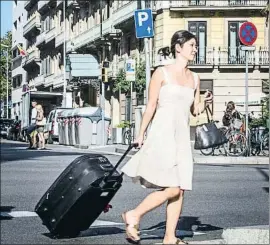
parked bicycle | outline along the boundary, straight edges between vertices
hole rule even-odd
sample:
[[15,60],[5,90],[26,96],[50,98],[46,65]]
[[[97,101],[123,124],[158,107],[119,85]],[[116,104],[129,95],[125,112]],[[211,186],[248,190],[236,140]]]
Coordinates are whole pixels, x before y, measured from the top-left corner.
[[[202,149],[201,152],[202,154],[207,156],[211,155],[215,155],[236,156],[240,156],[244,155],[247,149],[247,140],[241,129],[243,125],[242,121],[238,119],[232,119],[230,120],[230,124],[228,127],[224,126],[219,128],[224,134],[227,138],[228,142],[220,146],[214,147],[215,148]],[[218,123],[220,121],[214,121]],[[217,154],[215,153],[218,152]]]
[[123,140],[124,144],[129,145],[135,140],[135,123],[131,123],[124,133],[123,136]]

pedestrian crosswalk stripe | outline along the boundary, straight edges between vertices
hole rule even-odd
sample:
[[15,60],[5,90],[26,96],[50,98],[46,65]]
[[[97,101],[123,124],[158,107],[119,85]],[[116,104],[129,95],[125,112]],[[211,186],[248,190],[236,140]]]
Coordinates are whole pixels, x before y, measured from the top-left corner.
[[[0,212],[0,217],[5,218],[12,218],[29,217],[34,217],[38,216],[36,212],[26,211],[14,211],[10,212]],[[119,223],[110,221],[96,220],[91,226],[91,227],[108,226],[124,225],[124,223]]]

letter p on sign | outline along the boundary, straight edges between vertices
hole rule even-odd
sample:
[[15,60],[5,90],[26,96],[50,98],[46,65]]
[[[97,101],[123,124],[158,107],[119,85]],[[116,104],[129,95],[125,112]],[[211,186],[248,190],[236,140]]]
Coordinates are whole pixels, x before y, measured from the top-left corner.
[[139,26],[142,26],[144,21],[147,21],[148,19],[148,13],[146,12],[139,12],[138,14],[138,18]]

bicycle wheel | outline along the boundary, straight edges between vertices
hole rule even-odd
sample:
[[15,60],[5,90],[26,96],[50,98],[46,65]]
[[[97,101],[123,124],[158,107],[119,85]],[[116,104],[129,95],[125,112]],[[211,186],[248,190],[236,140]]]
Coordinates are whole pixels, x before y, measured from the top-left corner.
[[201,149],[200,151],[203,155],[208,156],[213,154],[214,148],[208,148],[206,149]]
[[123,140],[124,144],[129,145],[131,144],[132,139],[131,130],[127,130],[124,134],[123,136]]
[[247,149],[247,141],[245,135],[239,132],[232,132],[228,137],[228,141],[224,146],[227,155],[232,156],[240,156],[244,155]]
[[262,139],[261,142],[261,151],[264,156],[269,156],[269,134],[265,134]]

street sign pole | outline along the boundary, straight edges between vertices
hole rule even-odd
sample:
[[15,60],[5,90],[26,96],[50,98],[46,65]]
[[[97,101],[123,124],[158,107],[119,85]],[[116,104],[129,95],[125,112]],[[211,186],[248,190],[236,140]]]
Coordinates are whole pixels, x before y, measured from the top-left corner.
[[245,68],[245,119],[245,128],[246,138],[248,142],[248,146],[247,148],[248,150],[246,156],[250,156],[250,139],[248,131],[248,80],[248,68],[249,52],[254,51],[255,51],[255,46],[252,46],[256,40],[257,38],[257,29],[255,25],[253,23],[249,22],[245,22],[240,28],[239,33],[239,38],[241,42],[241,43],[246,46],[241,46],[240,49],[245,52],[246,67]]
[[[153,18],[152,11],[151,9],[146,9],[145,6],[145,0],[141,1],[142,5],[141,4],[141,9],[135,11],[134,15],[135,21],[136,37],[139,38],[144,38],[145,57],[146,87],[146,105],[148,102],[149,98],[148,98],[150,79],[151,79],[150,60],[150,55],[149,50],[150,38],[153,38],[154,34]],[[146,133],[147,134],[148,132],[149,126]]]
[[[148,103],[148,99],[149,87],[151,77],[150,62],[149,45],[150,42],[149,38],[144,38],[145,57],[146,73],[146,104]],[[144,9],[145,9],[145,0],[141,1],[141,8]]]
[[125,66],[126,76],[126,80],[129,81],[130,81],[130,113],[130,119],[129,117],[130,123],[132,123],[133,105],[132,106],[133,101],[132,100],[133,86],[133,82],[135,82],[136,74],[136,70],[135,72],[136,66],[136,64],[134,59],[128,59],[126,62]]

